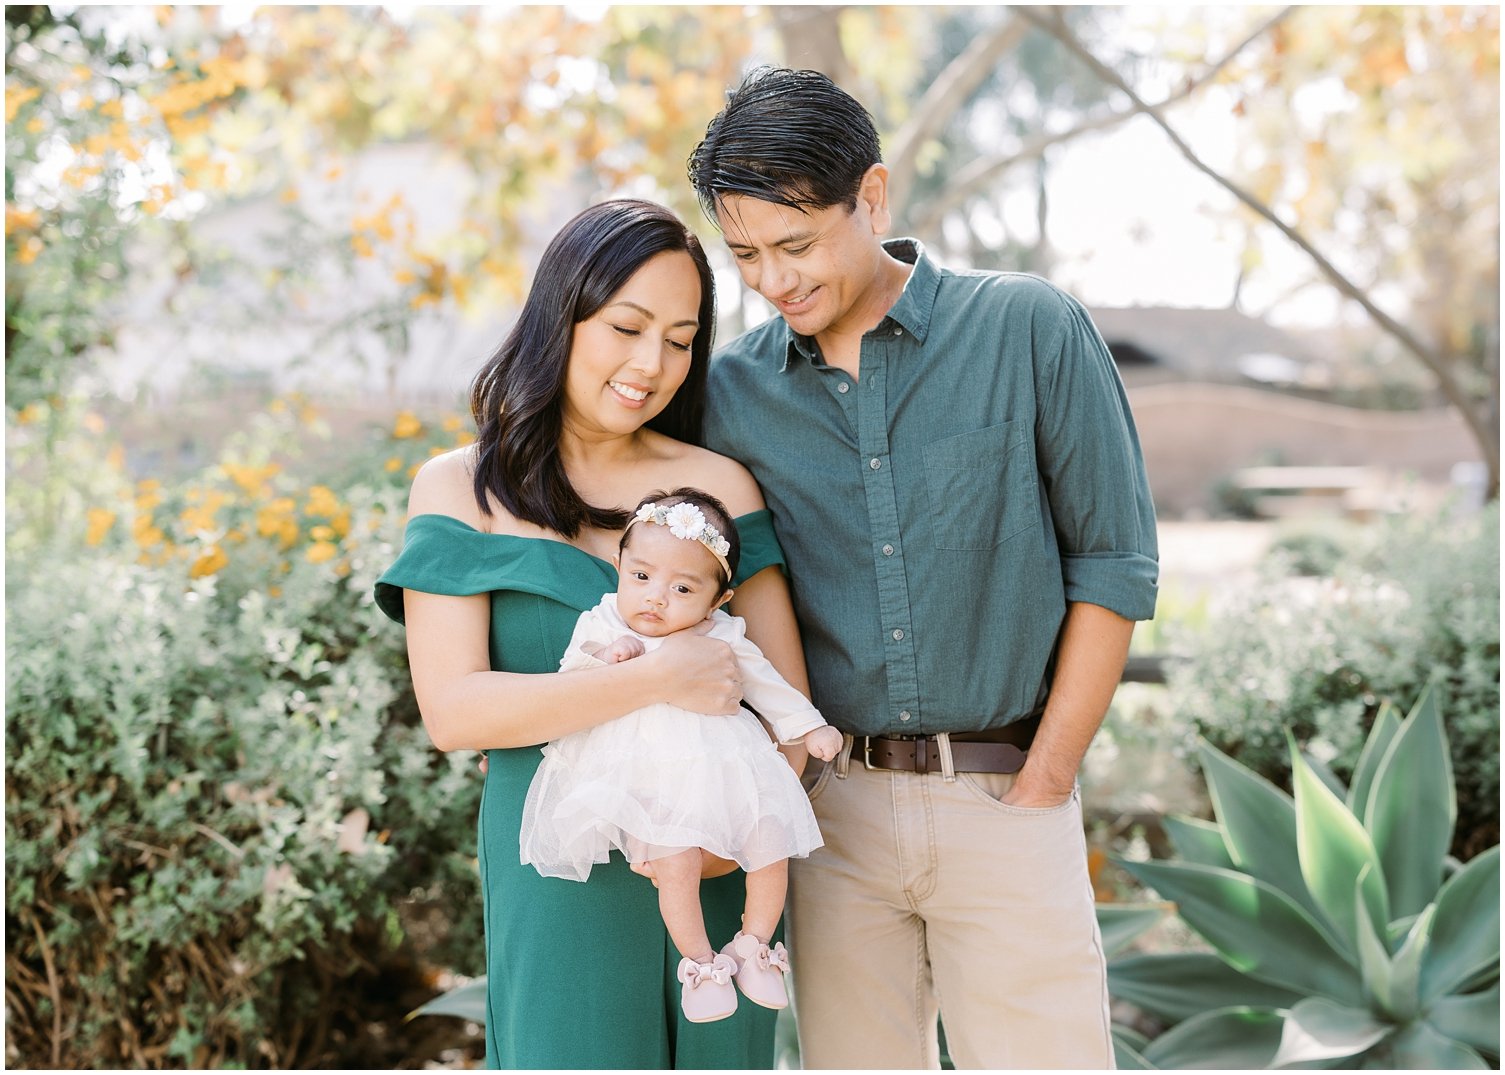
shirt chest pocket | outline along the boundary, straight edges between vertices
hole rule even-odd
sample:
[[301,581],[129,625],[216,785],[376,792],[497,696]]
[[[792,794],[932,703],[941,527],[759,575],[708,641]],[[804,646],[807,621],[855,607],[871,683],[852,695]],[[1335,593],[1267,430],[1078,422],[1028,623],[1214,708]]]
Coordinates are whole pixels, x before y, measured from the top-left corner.
[[1029,528],[1038,518],[1037,474],[1030,449],[1030,423],[1016,419],[925,444],[923,453],[936,547],[945,550],[970,551],[989,550]]

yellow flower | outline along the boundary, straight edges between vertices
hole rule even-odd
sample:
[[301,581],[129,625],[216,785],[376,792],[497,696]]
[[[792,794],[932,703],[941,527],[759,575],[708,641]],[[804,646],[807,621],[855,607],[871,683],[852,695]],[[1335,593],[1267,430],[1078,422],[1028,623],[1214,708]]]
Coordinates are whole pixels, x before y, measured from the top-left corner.
[[311,563],[317,564],[326,562],[338,554],[338,547],[330,541],[317,541],[309,546],[306,552],[306,559]]
[[29,231],[34,230],[40,225],[41,219],[40,213],[35,210],[26,210],[7,202],[5,209],[5,232],[7,236],[19,231]]
[[457,446],[462,446],[474,443],[476,439],[476,434],[468,430],[464,430],[457,434],[455,442]]
[[218,545],[213,545],[197,558],[190,568],[189,574],[191,578],[200,578],[214,574],[223,568],[228,564],[228,557]]
[[33,263],[43,250],[44,246],[41,240],[35,236],[29,236],[21,247],[17,254],[17,259],[21,264],[26,265]]
[[447,432],[456,432],[460,430],[464,424],[464,420],[461,416],[452,414],[445,417],[442,423],[442,428]]
[[34,87],[27,87],[14,90],[7,89],[5,96],[6,124],[14,121],[20,109],[26,104],[41,95],[41,89]]
[[392,435],[397,439],[405,439],[418,436],[424,430],[421,422],[412,412],[405,410],[397,414]]
[[87,513],[88,525],[86,541],[89,546],[98,546],[113,527],[117,517],[116,513],[107,509],[94,507],[89,509]]
[[150,516],[138,516],[132,524],[133,538],[144,551],[163,543],[165,536],[162,530],[156,526]]
[[337,498],[333,491],[325,485],[314,485],[308,489],[308,501],[304,508],[305,514],[312,516],[332,517],[339,513],[341,507]]
[[332,542],[336,536],[334,529],[330,526],[326,525],[318,525],[311,528],[309,532],[311,538],[319,542]]
[[390,473],[394,472],[400,468],[402,464],[402,460],[396,456],[392,456],[385,461],[384,468],[386,472]]
[[106,464],[113,470],[117,472],[123,472],[125,464],[125,453],[122,445],[118,444],[111,447],[106,457]]
[[40,420],[45,412],[45,406],[40,401],[33,401],[25,406],[17,415],[17,422],[21,425],[30,425]]
[[280,465],[273,463],[260,467],[249,466],[230,462],[224,462],[219,465],[223,472],[250,497],[256,497],[265,494],[267,481],[281,471]]

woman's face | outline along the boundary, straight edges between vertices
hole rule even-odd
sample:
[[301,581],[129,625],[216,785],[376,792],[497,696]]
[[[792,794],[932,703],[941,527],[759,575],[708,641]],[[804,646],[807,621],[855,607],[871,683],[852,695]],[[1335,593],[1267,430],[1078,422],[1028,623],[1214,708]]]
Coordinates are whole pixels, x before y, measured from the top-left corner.
[[596,314],[574,326],[565,382],[563,417],[565,430],[588,440],[633,433],[667,406],[690,370],[692,343],[699,329],[700,279],[688,253],[674,251],[656,255],[643,264]]

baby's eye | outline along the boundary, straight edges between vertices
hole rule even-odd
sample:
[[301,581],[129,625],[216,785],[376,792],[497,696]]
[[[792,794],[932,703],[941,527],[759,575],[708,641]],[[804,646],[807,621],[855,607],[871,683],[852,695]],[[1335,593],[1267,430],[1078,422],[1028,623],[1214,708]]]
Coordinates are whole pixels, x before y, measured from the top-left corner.
[[682,594],[689,594],[693,592],[690,587],[683,584],[677,584],[673,587],[675,591]]
[[637,581],[643,582],[647,581],[647,576],[646,572],[640,571],[630,571],[630,577]]

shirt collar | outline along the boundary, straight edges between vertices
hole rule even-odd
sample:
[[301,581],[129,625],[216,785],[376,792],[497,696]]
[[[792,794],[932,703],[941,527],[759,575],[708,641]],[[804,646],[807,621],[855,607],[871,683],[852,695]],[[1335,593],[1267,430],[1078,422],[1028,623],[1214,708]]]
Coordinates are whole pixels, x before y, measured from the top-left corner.
[[[885,317],[873,331],[881,330],[889,321],[901,327],[923,344],[927,334],[940,282],[939,269],[926,254],[923,245],[918,239],[904,237],[886,241],[882,244],[886,252],[900,261],[913,265],[913,269],[901,295]],[[800,359],[813,364],[818,353],[815,339],[795,332],[785,324],[787,341],[781,372],[788,370],[792,361]]]

